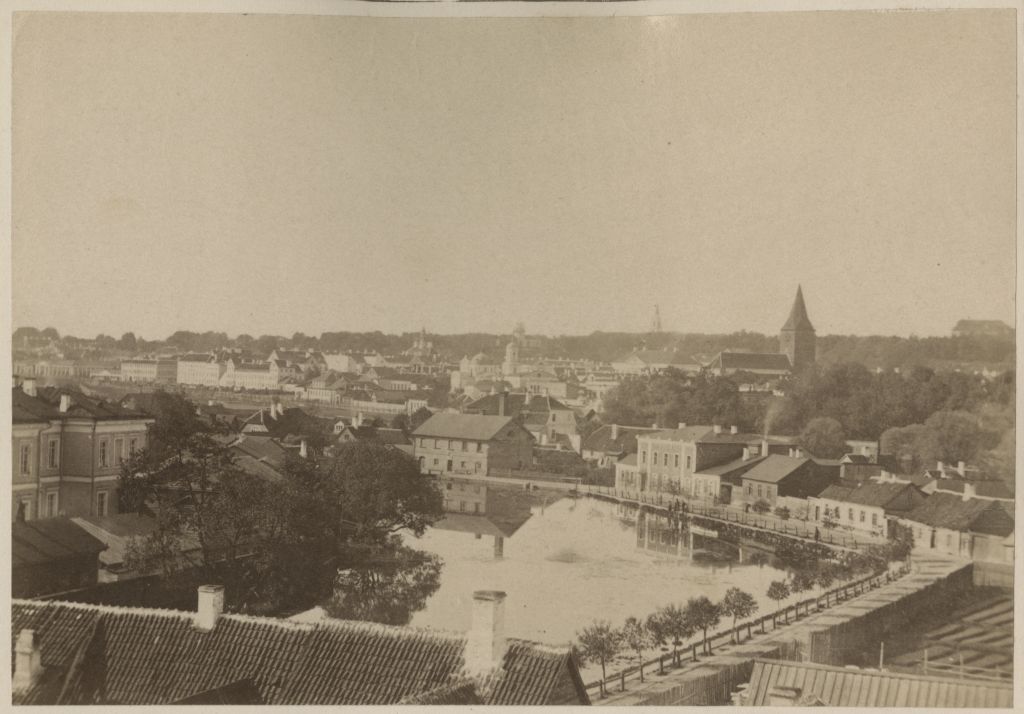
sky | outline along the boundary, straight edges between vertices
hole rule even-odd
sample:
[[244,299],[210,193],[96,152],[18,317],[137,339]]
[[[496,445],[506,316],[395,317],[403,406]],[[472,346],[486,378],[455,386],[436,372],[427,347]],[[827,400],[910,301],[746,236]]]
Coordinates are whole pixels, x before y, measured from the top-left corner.
[[415,19],[245,15],[28,13],[14,18],[12,322],[83,336],[126,332],[155,340],[180,329],[260,335],[349,331],[509,332],[520,319],[533,334],[645,331],[658,304],[664,329],[687,332],[778,331],[800,283],[818,334],[947,335],[959,318],[1014,320],[1015,210],[1015,31],[1013,10],[994,11],[756,13],[637,18]]

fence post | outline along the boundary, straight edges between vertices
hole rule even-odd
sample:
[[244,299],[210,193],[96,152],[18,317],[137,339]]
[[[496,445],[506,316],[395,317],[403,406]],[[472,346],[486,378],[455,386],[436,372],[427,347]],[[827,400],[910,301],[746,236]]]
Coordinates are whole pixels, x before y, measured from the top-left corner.
[[692,659],[695,663],[696,662],[698,661],[697,650],[697,644],[693,642],[692,647]]
[[625,690],[625,671],[623,670],[620,674],[620,691],[624,692]]

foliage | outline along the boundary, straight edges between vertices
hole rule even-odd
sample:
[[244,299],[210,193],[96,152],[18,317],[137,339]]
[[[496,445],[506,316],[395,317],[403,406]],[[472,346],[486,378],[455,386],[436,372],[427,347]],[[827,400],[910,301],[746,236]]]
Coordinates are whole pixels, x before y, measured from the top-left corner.
[[671,645],[674,655],[685,639],[691,637],[695,631],[695,627],[688,618],[685,611],[677,605],[671,604],[658,609],[658,610],[648,616],[646,623],[655,643],[660,646]]
[[767,589],[766,596],[777,603],[777,606],[781,605],[781,601],[790,597],[792,593],[791,593],[789,585],[784,581],[772,581]]
[[705,596],[698,596],[688,600],[684,608],[685,617],[694,628],[702,631],[705,648],[710,654],[710,649],[707,635],[708,629],[717,625],[720,621],[722,613],[718,605]]
[[781,506],[776,508],[774,512],[776,516],[782,520],[789,520],[791,516],[790,508],[783,506]]
[[421,407],[411,414],[409,418],[409,430],[410,432],[415,430],[425,422],[432,416],[432,412],[425,407]]
[[817,569],[800,568],[792,572],[789,585],[791,593],[794,594],[811,590],[817,582]]
[[798,443],[805,452],[819,458],[833,459],[841,457],[846,451],[846,437],[841,423],[836,419],[829,417],[816,417],[808,422],[800,434]]
[[598,662],[602,670],[602,679],[606,679],[606,663],[615,658],[622,648],[622,638],[621,633],[606,621],[595,621],[576,635],[579,646],[579,652],[582,662]]
[[645,623],[632,616],[627,618],[620,632],[622,643],[636,655],[638,665],[640,668],[640,681],[644,682],[643,663],[643,653],[652,643],[652,636]]
[[763,499],[758,499],[751,507],[754,512],[763,514],[771,511],[771,506],[769,502]]
[[719,605],[721,613],[733,618],[733,642],[739,641],[736,630],[738,619],[750,617],[757,612],[758,606],[753,596],[737,587],[730,587]]
[[683,422],[687,423],[736,425],[748,431],[755,427],[758,417],[756,406],[750,404],[741,398],[736,382],[728,378],[708,375],[688,375],[676,370],[667,370],[663,374],[628,377],[605,395],[603,421],[607,423],[646,426],[656,423],[668,427]]

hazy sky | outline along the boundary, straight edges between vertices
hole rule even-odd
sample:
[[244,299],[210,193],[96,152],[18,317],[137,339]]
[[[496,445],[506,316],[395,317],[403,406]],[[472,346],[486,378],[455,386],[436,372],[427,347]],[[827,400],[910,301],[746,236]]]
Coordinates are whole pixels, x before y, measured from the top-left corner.
[[262,16],[30,14],[17,17],[14,48],[13,321],[85,336],[131,330],[152,340],[180,329],[283,334],[340,330],[508,331],[518,319],[533,333],[645,330],[658,303],[665,329],[688,331],[778,330],[800,282],[818,333],[947,334],[959,317],[1013,319],[1015,210],[1015,31],[1013,10],[897,13],[794,13],[575,19],[411,19]]

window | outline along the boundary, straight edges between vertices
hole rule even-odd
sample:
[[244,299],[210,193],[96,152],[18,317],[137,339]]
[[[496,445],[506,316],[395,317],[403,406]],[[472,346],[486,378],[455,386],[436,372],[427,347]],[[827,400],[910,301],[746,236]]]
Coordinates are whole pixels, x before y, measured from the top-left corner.
[[866,514],[864,510],[860,510],[860,523],[864,523],[866,519]]
[[872,513],[871,519],[871,523],[873,527],[878,525],[877,513]]
[[115,457],[118,464],[122,463],[124,460],[124,439],[116,439],[114,449],[115,453]]
[[48,443],[48,465],[50,469],[58,467],[58,450],[59,442],[55,439],[51,439]]
[[464,469],[465,467],[466,469],[466,461],[461,461],[460,463],[460,467]]
[[752,495],[753,491],[752,486],[748,484],[747,487],[747,494],[748,496]]
[[48,517],[56,517],[58,514],[58,493],[54,492],[51,492],[46,494],[46,512]]
[[761,498],[763,494],[762,491],[762,487],[761,485],[757,485],[757,494],[758,498]]
[[664,466],[668,466],[669,462],[669,455],[666,453],[663,458],[663,464]]
[[479,513],[480,511],[480,504],[478,503],[474,503],[473,506],[473,512],[475,513]]
[[29,475],[31,472],[31,444],[25,444],[21,446],[20,453],[20,475]]
[[450,439],[448,441],[448,449],[451,450],[454,448],[454,441]]
[[674,465],[677,469],[678,468],[680,464],[680,459],[679,454],[676,454],[674,458]]
[[815,520],[820,520],[820,513],[821,509],[820,506],[815,505]]
[[452,490],[453,486],[454,485],[450,482],[447,482],[446,485],[446,489],[448,490]]
[[460,501],[460,512],[465,512],[466,508],[466,502],[464,501]]
[[854,520],[854,511],[851,507],[848,510],[848,520],[852,523]]
[[104,516],[108,515],[108,493],[105,491],[99,491],[96,495],[96,515],[100,516]]
[[652,465],[656,466],[658,463],[658,454],[655,450],[655,452],[653,452],[652,461]]
[[433,465],[436,466],[439,464],[439,459],[435,457],[433,460]]
[[947,533],[946,538],[946,542],[947,548],[952,546],[952,533]]
[[426,440],[423,436],[419,438],[419,443],[420,447],[426,447]]
[[687,454],[686,461],[686,465],[685,467],[688,472],[691,468],[691,456]]
[[480,472],[481,468],[481,464],[478,462],[476,462],[475,465],[475,472],[478,473]]
[[463,441],[460,442],[462,452],[463,451],[467,451],[468,447],[467,442]]
[[646,463],[647,461],[647,452],[642,450],[641,455],[641,459],[642,463]]
[[108,467],[108,450],[107,452],[108,442],[105,440],[101,440],[99,443],[99,467]]
[[440,441],[439,439],[435,439],[434,442],[434,448],[440,448]]

